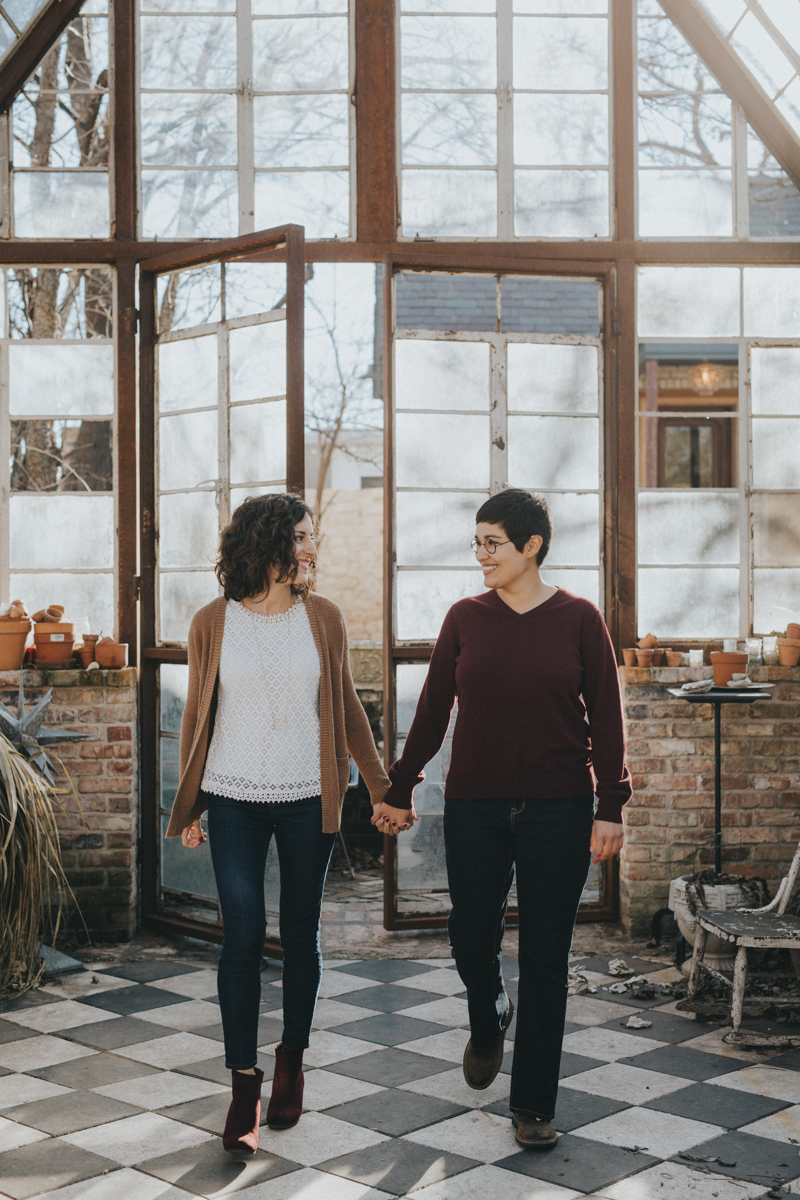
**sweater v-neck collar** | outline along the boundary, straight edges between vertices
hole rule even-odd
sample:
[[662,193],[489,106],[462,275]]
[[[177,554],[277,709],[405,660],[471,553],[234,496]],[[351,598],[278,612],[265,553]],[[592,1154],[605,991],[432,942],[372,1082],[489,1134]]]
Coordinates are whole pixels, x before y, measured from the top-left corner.
[[491,600],[494,605],[518,620],[523,620],[529,617],[533,614],[538,613],[552,602],[562,593],[562,589],[556,586],[556,590],[554,594],[535,606],[523,612],[519,612],[506,603],[496,590],[492,590],[491,595]]

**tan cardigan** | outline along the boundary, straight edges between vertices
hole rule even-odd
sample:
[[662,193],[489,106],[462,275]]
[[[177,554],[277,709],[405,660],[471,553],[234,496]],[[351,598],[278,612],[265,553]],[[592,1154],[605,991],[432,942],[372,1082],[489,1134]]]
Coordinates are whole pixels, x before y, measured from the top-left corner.
[[[340,608],[330,599],[311,593],[304,600],[320,662],[320,756],[323,832],[334,833],[339,830],[343,800],[349,777],[349,754],[353,757],[368,788],[374,805],[381,801],[390,783],[376,750],[369,723],[357,695],[350,671],[346,627]],[[180,777],[166,838],[176,837],[206,810],[207,804],[201,785],[216,708],[218,672],[224,628],[226,601],[221,596],[199,610],[192,619],[188,642],[189,679],[187,700],[183,715],[180,742]]]

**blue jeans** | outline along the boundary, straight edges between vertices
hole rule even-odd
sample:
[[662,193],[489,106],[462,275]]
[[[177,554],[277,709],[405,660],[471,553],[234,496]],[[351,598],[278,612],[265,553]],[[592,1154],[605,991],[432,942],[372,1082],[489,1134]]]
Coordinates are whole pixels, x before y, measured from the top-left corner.
[[319,933],[322,893],[336,835],[322,832],[321,796],[290,802],[270,803],[244,801],[208,794],[208,834],[223,921],[223,946],[218,969],[218,992],[224,1036],[226,1068],[244,1070],[256,1066],[258,1021],[261,992],[260,967],[266,928],[264,880],[267,851],[274,832],[280,865],[280,935],[283,952],[283,1046],[296,1051],[307,1047],[322,971]]
[[486,1049],[499,1035],[508,1004],[500,962],[507,898],[516,871],[519,920],[519,985],[510,1106],[514,1113],[551,1120],[554,1115],[567,996],[568,961],[575,919],[590,862],[589,846],[593,819],[593,796],[521,801],[477,800],[449,800],[445,801],[444,834],[451,904],[449,931],[452,954],[467,992],[472,1042],[477,1049]]

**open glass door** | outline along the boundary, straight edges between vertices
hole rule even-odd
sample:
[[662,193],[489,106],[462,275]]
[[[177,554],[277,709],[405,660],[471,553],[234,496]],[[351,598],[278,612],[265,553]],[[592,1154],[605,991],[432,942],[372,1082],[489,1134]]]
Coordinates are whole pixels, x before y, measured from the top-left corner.
[[[213,569],[219,532],[237,505],[249,495],[304,488],[303,332],[304,240],[302,227],[288,226],[210,246],[200,243],[142,263],[140,394],[141,399],[142,623],[142,891],[146,923],[218,941],[220,934],[216,887],[208,848],[186,855],[177,840],[163,841],[178,780],[179,733],[188,680],[186,645],[190,621],[196,610],[220,593]],[[273,847],[268,861],[265,884],[268,911],[278,913],[278,870]],[[271,250],[270,261],[246,261]]]
[[[403,266],[390,262],[385,267],[386,524],[385,707],[387,762],[399,755],[414,713],[431,651],[448,607],[459,599],[483,591],[482,577],[470,548],[476,510],[487,497],[507,486],[520,487],[545,495],[554,517],[555,537],[542,574],[548,580],[604,606],[604,276],[547,275]],[[385,839],[385,925],[392,929],[434,927],[444,923],[449,907],[442,830],[444,780],[449,759],[452,724],[444,746],[414,793],[419,822],[403,837]],[[616,904],[615,870],[592,868],[582,903],[583,920],[614,916]]]

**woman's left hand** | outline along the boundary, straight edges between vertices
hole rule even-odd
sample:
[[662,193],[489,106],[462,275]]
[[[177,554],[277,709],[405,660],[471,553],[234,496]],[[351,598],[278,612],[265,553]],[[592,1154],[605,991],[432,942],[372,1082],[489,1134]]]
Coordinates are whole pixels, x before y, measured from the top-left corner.
[[590,850],[593,854],[592,863],[596,864],[616,856],[621,850],[624,838],[624,827],[622,823],[616,823],[594,820],[590,846]]
[[402,831],[409,830],[418,818],[413,806],[407,810],[398,809],[383,803],[373,806],[373,816],[370,822],[381,832],[393,836]]

